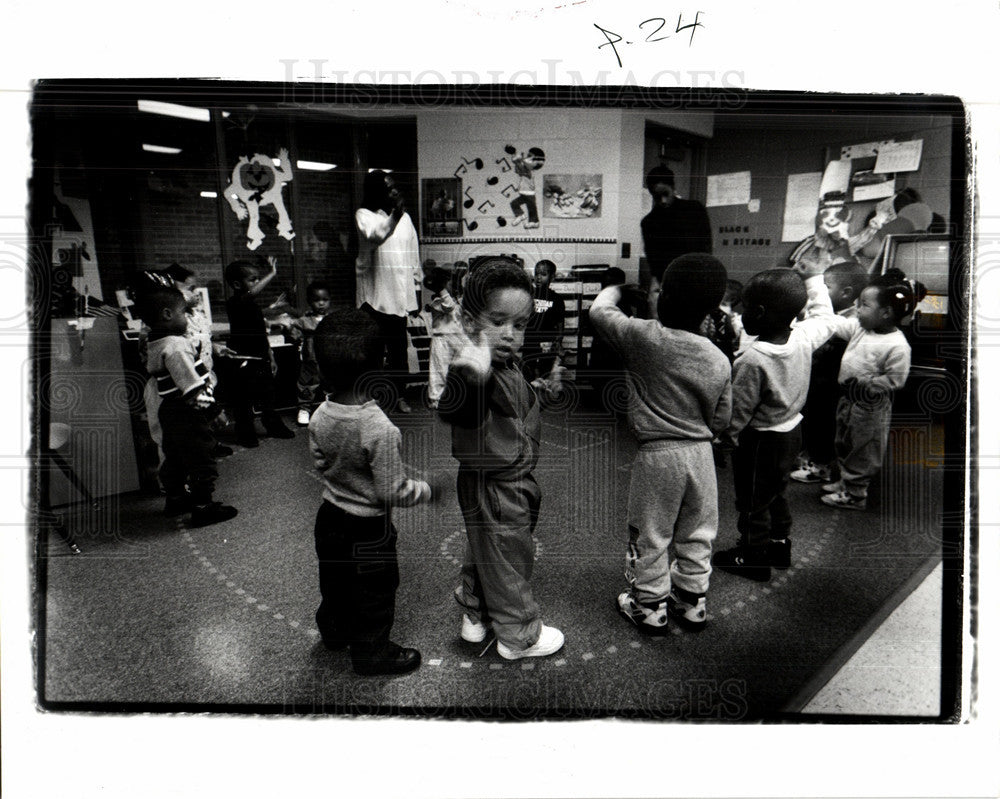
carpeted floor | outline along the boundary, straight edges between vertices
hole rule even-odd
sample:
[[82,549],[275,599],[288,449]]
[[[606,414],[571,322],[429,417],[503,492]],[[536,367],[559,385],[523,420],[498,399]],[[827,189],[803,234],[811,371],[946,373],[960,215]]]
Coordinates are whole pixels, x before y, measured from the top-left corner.
[[[415,712],[466,717],[585,717],[613,715],[682,720],[743,720],[774,717],[822,670],[852,654],[842,649],[915,572],[941,556],[940,525],[942,448],[939,429],[911,423],[893,429],[891,461],[866,513],[830,509],[818,502],[819,487],[793,484],[788,492],[795,520],[793,566],[760,585],[718,571],[709,592],[710,625],[701,633],[676,632],[662,639],[645,639],[615,613],[614,598],[622,588],[626,496],[634,444],[622,425],[607,415],[547,412],[537,478],[544,494],[533,583],[546,620],[566,633],[566,648],[553,657],[513,663],[458,638],[460,612],[451,595],[465,538],[452,487],[437,504],[397,511],[401,576],[394,639],[422,650],[424,665],[414,674],[396,678],[356,678],[346,653],[325,651],[312,624],[318,596],[312,529],[321,489],[309,457],[305,430],[289,441],[264,439],[258,450],[240,450],[221,462],[217,498],[238,506],[241,515],[225,524],[194,530],[161,516],[161,498],[130,496],[114,499],[103,519],[88,522],[86,513],[70,514],[84,554],[72,556],[56,538],[39,573],[45,581],[40,656],[43,704],[51,708],[114,710],[172,709],[326,713]],[[425,411],[393,418],[404,432],[404,453],[416,472],[454,484],[449,430]],[[719,470],[720,549],[735,543],[731,470]]]

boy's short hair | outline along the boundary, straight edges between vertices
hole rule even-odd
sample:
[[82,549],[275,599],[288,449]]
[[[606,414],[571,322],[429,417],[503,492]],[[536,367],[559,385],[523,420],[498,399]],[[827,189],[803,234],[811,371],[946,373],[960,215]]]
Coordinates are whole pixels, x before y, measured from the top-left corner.
[[742,298],[745,310],[749,311],[752,307],[759,306],[764,309],[764,317],[769,325],[780,326],[791,323],[805,306],[808,298],[804,282],[798,274],[789,268],[775,268],[755,274],[743,289]]
[[609,267],[602,276],[601,281],[602,289],[612,285],[623,285],[626,281],[626,276],[624,271],[618,267]]
[[170,264],[166,269],[162,270],[162,273],[171,279],[175,284],[182,283],[195,275],[192,271],[182,266],[175,262]]
[[150,327],[154,327],[164,309],[187,305],[183,294],[176,287],[151,283],[142,287],[137,291],[136,304],[139,315]]
[[835,277],[841,285],[851,287],[856,299],[869,284],[870,280],[868,273],[856,260],[850,259],[833,264],[824,271],[824,275],[830,275]]
[[494,257],[480,261],[470,273],[464,291],[462,302],[463,310],[472,315],[479,315],[486,307],[493,292],[507,288],[521,289],[531,296],[533,292],[533,285],[531,279],[523,268],[513,260],[505,257]]
[[257,271],[257,267],[249,261],[243,260],[237,260],[228,264],[223,274],[227,283],[231,287],[238,281],[242,281],[249,272]]
[[544,161],[545,159],[545,153],[541,148],[537,147],[531,147],[528,151],[528,155],[532,156],[537,159]]
[[453,274],[452,270],[444,267],[434,266],[426,275],[423,280],[424,287],[436,293],[447,287],[452,280]]
[[557,272],[556,266],[554,262],[548,259],[543,259],[538,261],[535,265],[535,270],[537,271],[539,267],[543,267],[554,276]]
[[313,296],[318,291],[324,290],[331,294],[330,286],[324,281],[320,280],[316,280],[309,283],[306,288],[306,295],[307,299]]
[[708,313],[718,308],[726,289],[727,273],[723,264],[711,255],[700,253],[690,253],[674,259],[664,270],[661,280],[661,293],[657,307],[657,315],[663,325],[689,327],[698,325]]
[[325,384],[331,388],[346,389],[367,373],[379,370],[382,365],[384,343],[377,324],[370,315],[358,309],[338,309],[325,316],[317,327],[313,338],[316,360]]

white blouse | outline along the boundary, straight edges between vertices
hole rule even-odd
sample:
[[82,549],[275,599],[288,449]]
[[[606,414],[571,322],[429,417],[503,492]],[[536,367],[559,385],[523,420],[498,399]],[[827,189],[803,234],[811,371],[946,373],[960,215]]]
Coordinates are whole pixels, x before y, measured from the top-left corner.
[[409,215],[404,213],[393,230],[390,216],[381,210],[375,212],[362,208],[354,214],[359,235],[359,254],[356,264],[357,286],[356,298],[357,308],[367,303],[375,310],[388,315],[405,316],[418,308],[416,286],[421,278],[417,234]]

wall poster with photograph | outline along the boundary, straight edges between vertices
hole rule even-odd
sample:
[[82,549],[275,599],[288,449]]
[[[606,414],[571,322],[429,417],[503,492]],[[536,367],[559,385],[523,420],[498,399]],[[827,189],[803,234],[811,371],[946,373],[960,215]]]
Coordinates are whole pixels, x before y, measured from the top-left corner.
[[422,213],[422,232],[424,236],[458,236],[462,235],[461,206],[459,199],[462,191],[460,178],[452,177],[448,178],[426,178],[421,181]]
[[570,175],[551,174],[545,175],[543,180],[544,192],[543,216],[567,219],[597,218],[601,216],[602,198],[602,174]]

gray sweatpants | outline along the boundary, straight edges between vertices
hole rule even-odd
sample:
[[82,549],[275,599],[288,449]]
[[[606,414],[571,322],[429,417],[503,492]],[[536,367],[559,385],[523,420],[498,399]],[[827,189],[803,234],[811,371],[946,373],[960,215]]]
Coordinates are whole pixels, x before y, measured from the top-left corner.
[[538,485],[531,475],[509,481],[492,479],[472,470],[459,470],[457,486],[459,502],[467,528],[467,547],[459,586],[455,592],[456,599],[472,619],[492,623],[497,640],[514,649],[523,649],[535,644],[541,633],[540,609],[534,598],[529,582],[533,569],[535,549],[532,534],[537,521],[541,495]]
[[[712,544],[718,532],[718,506],[716,474],[711,444],[707,441],[658,441],[642,445],[632,468],[628,505],[629,542],[626,565],[626,576],[636,601],[652,603],[664,600],[673,585],[696,594],[706,594],[711,572]],[[674,555],[672,560],[669,551],[672,542]]]
[[847,397],[840,397],[837,408],[835,443],[842,479],[848,493],[854,498],[866,498],[871,479],[881,470],[887,446],[892,410],[891,398],[868,402],[856,402]]

